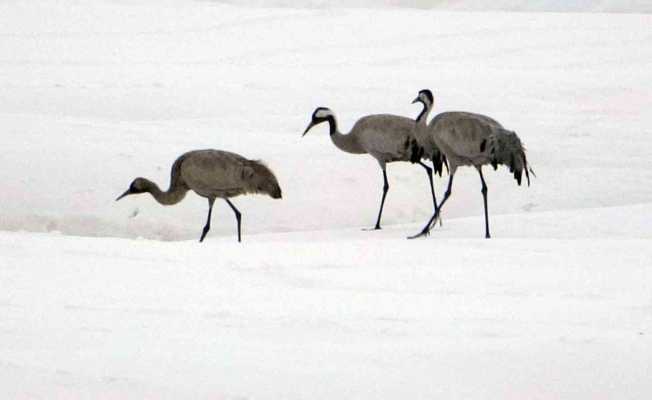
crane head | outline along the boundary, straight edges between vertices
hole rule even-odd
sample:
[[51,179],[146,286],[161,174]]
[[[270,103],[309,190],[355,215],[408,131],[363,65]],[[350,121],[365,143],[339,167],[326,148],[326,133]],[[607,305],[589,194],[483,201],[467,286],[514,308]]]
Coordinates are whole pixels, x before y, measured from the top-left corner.
[[426,107],[432,104],[433,104],[434,100],[432,93],[429,89],[424,89],[420,91],[419,90],[418,96],[412,101],[412,105],[413,104],[420,102],[426,106]]
[[141,178],[136,178],[131,184],[129,188],[125,192],[119,196],[116,200],[117,201],[129,195],[143,193],[147,191],[148,183],[147,179]]
[[304,136],[314,126],[324,122],[329,121],[329,119],[334,119],[334,114],[329,108],[323,107],[319,107],[313,112],[312,116],[311,121],[308,126],[305,130],[302,136]]

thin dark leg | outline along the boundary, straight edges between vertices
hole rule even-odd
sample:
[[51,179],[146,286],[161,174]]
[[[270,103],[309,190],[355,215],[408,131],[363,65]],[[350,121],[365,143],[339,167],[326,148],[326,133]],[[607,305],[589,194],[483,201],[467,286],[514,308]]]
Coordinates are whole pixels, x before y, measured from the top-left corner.
[[427,236],[429,233],[433,223],[436,222],[437,218],[438,218],[442,208],[445,203],[450,196],[452,192],[452,186],[454,175],[455,174],[451,174],[449,180],[448,186],[443,198],[440,204],[436,209],[434,214],[428,222],[420,233],[412,236],[408,237],[408,239],[412,239],[417,238],[423,236]]
[[225,199],[225,200],[232,209],[234,211],[236,218],[237,222],[237,226],[238,242],[241,242],[241,214],[239,210],[227,199]]
[[436,212],[437,206],[436,197],[435,195],[433,183],[432,170],[431,168],[421,161],[417,162],[425,169],[429,180],[434,209]]
[[489,224],[488,215],[488,209],[487,194],[488,190],[482,172],[481,167],[478,167],[477,169],[479,173],[481,179],[482,185],[482,189],[481,191],[483,195],[484,204],[485,224],[485,236],[486,238],[490,238]]
[[[442,225],[443,226],[441,215],[438,216],[438,220],[441,228]],[[438,208],[436,202],[436,200],[435,203],[435,212]],[[446,161],[445,160],[445,164],[448,172],[448,165]],[[434,194],[434,187],[433,190],[433,199],[435,200],[435,199]],[[433,169],[434,167],[434,161],[432,161],[433,165]],[[436,221],[435,222],[436,224]]]
[[209,205],[209,210],[207,220],[202,232],[199,242],[202,242],[209,231],[210,229],[211,218],[213,205],[215,200],[213,199],[208,199]]
[[382,171],[384,180],[383,193],[382,197],[381,204],[377,220],[377,222],[374,229],[377,230],[381,229],[380,223],[383,209],[385,200],[389,187],[386,171],[384,168]]
[[[434,212],[436,212],[438,207],[437,208],[437,203],[434,189],[432,169],[424,163],[421,161],[417,162],[425,169],[429,180],[432,198],[433,202]],[[439,218],[440,226],[442,225],[441,218]]]

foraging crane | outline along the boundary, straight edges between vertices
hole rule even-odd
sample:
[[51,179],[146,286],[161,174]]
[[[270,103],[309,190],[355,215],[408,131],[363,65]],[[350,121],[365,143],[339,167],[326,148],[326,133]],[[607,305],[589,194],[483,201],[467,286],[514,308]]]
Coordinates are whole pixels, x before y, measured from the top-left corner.
[[280,199],[282,195],[278,182],[272,171],[260,161],[247,159],[237,154],[225,151],[208,149],[191,151],[183,154],[175,161],[171,169],[170,188],[166,191],[162,191],[156,184],[145,178],[136,178],[125,192],[116,199],[117,201],[128,195],[143,193],[150,193],[156,201],[163,205],[173,205],[179,203],[190,189],[200,196],[208,199],[209,204],[208,217],[199,241],[203,241],[210,228],[212,208],[216,198],[223,198],[235,213],[237,224],[238,242],[241,242],[241,213],[228,198],[245,194],[254,193],[267,194],[275,199]]
[[527,163],[524,147],[515,132],[504,129],[502,125],[493,119],[487,116],[465,112],[446,112],[437,115],[428,125],[428,129],[416,131],[415,136],[419,145],[425,149],[434,145],[441,151],[448,161],[450,176],[447,189],[441,202],[436,209],[434,214],[420,233],[409,238],[413,238],[428,235],[433,223],[437,220],[444,204],[451,195],[453,179],[458,166],[474,166],[479,173],[482,185],[485,221],[485,237],[490,238],[488,215],[487,194],[488,190],[482,172],[482,166],[488,164],[497,169],[498,164],[508,166],[518,184],[521,185],[522,175],[524,171],[529,186],[530,182],[529,173],[534,172]]
[[[386,114],[366,116],[358,120],[348,134],[343,134],[339,132],[335,115],[329,108],[319,107],[312,114],[311,121],[305,130],[303,136],[314,126],[328,121],[330,129],[330,138],[337,148],[348,153],[357,154],[369,154],[377,160],[383,173],[384,184],[380,208],[374,230],[381,229],[380,223],[385,200],[389,187],[386,170],[386,164],[395,161],[410,161],[414,163],[418,163],[425,168],[428,174],[434,206],[437,206],[432,179],[432,169],[420,161],[421,152],[414,137],[414,131],[416,127],[415,121],[410,118]],[[427,119],[430,108],[425,106],[421,116],[423,120]],[[441,175],[441,163],[438,167],[435,163],[435,171]]]

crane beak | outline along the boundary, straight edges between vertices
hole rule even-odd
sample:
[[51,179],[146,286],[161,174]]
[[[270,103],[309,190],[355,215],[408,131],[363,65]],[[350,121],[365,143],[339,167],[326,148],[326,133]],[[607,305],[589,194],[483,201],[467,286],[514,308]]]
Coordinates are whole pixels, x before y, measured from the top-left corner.
[[306,134],[315,124],[315,122],[313,121],[311,121],[307,128],[305,130],[302,135],[302,137],[306,135]]
[[123,193],[123,194],[118,197],[117,197],[115,201],[118,201],[124,197],[130,194],[131,194],[131,192],[129,188],[128,190]]
[[410,103],[413,104],[417,103],[421,101],[419,97],[416,98]]

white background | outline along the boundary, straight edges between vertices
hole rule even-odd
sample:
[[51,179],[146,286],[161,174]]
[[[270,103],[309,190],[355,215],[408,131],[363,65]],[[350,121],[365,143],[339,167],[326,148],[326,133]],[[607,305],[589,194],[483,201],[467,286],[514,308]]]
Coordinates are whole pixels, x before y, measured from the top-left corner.
[[[648,1],[565,2],[492,2],[493,12],[461,11],[485,9],[484,2],[359,2],[349,9],[336,2],[269,2],[151,1],[80,1],[0,2],[0,183],[0,398],[89,398],[334,399],[364,398],[639,399],[652,395],[648,370],[652,367],[652,171],[652,18]],[[487,172],[493,240],[484,241],[480,182],[473,169],[460,169],[440,226],[425,240],[405,241],[425,223],[432,210],[425,172],[407,163],[391,164],[383,232],[362,232],[374,224],[382,188],[382,174],[373,158],[342,153],[330,143],[325,125],[300,138],[316,106],[332,107],[344,133],[363,115],[383,112],[416,117],[420,108],[409,103],[423,87],[434,90],[436,111],[467,110],[490,115],[521,136],[536,174],[531,187],[518,187],[505,169]],[[203,244],[196,243],[207,212],[207,201],[192,194],[175,207],[162,207],[146,194],[114,202],[136,176],[145,176],[167,188],[171,163],[186,150],[217,147],[264,160],[278,175],[285,198],[251,197],[234,199],[243,214],[243,244],[235,242],[235,218],[224,202],[216,202],[211,232]],[[436,189],[440,198],[447,179],[436,178]]]

